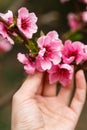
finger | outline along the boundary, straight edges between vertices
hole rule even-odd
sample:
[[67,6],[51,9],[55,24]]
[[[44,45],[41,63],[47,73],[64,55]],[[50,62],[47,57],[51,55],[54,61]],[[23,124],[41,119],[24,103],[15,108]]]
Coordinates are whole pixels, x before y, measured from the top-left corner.
[[86,94],[86,82],[84,74],[82,70],[81,70],[77,72],[76,75],[76,89],[75,94],[73,98],[70,106],[72,110],[76,113],[77,119],[77,121],[79,117],[85,102]]
[[31,75],[27,77],[27,78],[21,87],[21,88],[15,93],[21,97],[23,97],[23,100],[25,98],[29,98],[34,96],[37,92],[39,89],[41,85],[42,87],[43,74],[39,72],[37,72],[33,75]]
[[38,95],[42,95],[43,89],[43,82],[39,87],[36,93]]
[[45,79],[44,87],[43,92],[43,96],[48,96],[46,97],[52,96],[56,96],[56,83],[54,84],[49,84],[49,81],[48,74],[44,75],[46,76]]
[[58,94],[58,102],[59,100],[62,104],[67,105],[69,105],[71,98],[73,90],[73,78],[71,82],[70,84],[71,85],[69,85],[65,87],[61,87],[61,88]]

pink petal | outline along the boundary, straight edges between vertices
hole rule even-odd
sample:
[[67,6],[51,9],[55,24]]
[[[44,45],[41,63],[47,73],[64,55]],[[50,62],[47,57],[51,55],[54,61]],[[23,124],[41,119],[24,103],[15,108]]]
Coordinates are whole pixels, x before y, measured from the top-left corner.
[[[69,85],[72,78],[74,69],[73,66],[71,66],[67,64],[62,64],[60,67],[60,69],[64,69],[64,73],[59,73],[58,78],[59,82],[64,86],[65,86]],[[61,74],[63,75],[60,75]]]
[[26,56],[24,55],[26,54],[18,53],[17,56],[18,61],[19,61],[24,64],[28,63],[28,60]]
[[23,17],[27,17],[28,13],[29,15],[29,10],[28,12],[27,8],[23,7],[19,9],[18,12],[18,17],[21,17],[19,18]]
[[87,22],[87,11],[83,11],[85,12],[82,12],[82,20],[85,22]]
[[0,37],[0,52],[2,53],[10,51],[12,49],[12,45],[9,43],[7,39],[4,39],[1,35]]
[[44,45],[45,36],[43,36],[39,38],[37,42],[38,43],[38,47],[42,49]]
[[60,55],[53,55],[55,56],[51,59],[49,60],[52,61],[54,65],[56,65],[60,63],[61,61],[61,56],[63,55],[59,54]]
[[52,64],[49,60],[46,59],[41,61],[41,66],[43,70],[49,70],[51,68]]
[[27,74],[34,74],[35,70],[35,66],[30,64],[26,64],[28,65],[24,65],[24,69]]
[[75,29],[79,27],[81,24],[80,20],[78,16],[79,15],[77,15],[73,13],[69,13],[68,18],[68,23],[71,29]]
[[4,37],[2,38],[6,38],[11,44],[14,44],[14,42],[10,37],[8,34],[6,29],[5,28],[4,24],[1,22],[0,23],[0,34]]
[[13,15],[12,11],[8,10],[8,12],[4,14],[2,13],[0,13],[0,16],[9,23],[12,24],[13,20]]
[[53,39],[58,39],[59,36],[57,32],[55,31],[51,31],[46,35]]

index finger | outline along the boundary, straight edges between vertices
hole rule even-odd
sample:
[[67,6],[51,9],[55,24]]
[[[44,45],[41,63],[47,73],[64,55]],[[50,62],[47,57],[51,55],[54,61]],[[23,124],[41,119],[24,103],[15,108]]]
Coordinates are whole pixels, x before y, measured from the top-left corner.
[[42,87],[41,83],[42,84],[43,77],[43,73],[37,72],[33,75],[29,75],[22,85],[20,89],[16,92],[16,96],[17,95],[22,99],[23,97],[23,101],[25,98],[31,98],[36,94],[40,87],[41,85]]

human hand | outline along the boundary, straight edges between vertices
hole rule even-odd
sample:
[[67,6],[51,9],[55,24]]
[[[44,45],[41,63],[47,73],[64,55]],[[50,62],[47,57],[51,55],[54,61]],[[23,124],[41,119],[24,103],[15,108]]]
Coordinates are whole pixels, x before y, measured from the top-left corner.
[[11,130],[74,130],[75,128],[80,115],[85,101],[86,95],[86,83],[84,75],[82,70],[81,70],[76,73],[76,89],[73,97],[71,101],[71,98],[73,90],[73,80],[70,85],[71,86],[61,87],[61,88],[57,96],[56,95],[56,84],[50,85],[49,84],[47,78],[44,81],[44,76],[43,74],[38,72],[34,75],[32,76],[28,76],[28,77],[25,81],[21,87],[15,94],[13,97],[12,110],[12,123]]

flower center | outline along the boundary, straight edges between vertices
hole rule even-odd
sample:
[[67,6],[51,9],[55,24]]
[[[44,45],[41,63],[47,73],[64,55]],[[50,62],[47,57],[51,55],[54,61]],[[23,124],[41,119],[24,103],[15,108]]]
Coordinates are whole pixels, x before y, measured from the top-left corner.
[[78,54],[78,51],[73,51],[68,54],[68,58],[73,56],[74,57],[76,58]]
[[44,57],[49,57],[51,55],[52,51],[49,47],[45,47],[46,50],[44,54]]
[[63,68],[62,69],[60,68],[59,67],[58,72],[60,76],[60,78],[64,78],[64,75],[66,78],[69,74],[68,70],[67,70]]
[[21,24],[22,22],[21,27],[24,31],[25,30],[29,27],[30,23],[29,25],[29,18],[23,18],[25,19],[21,19]]

